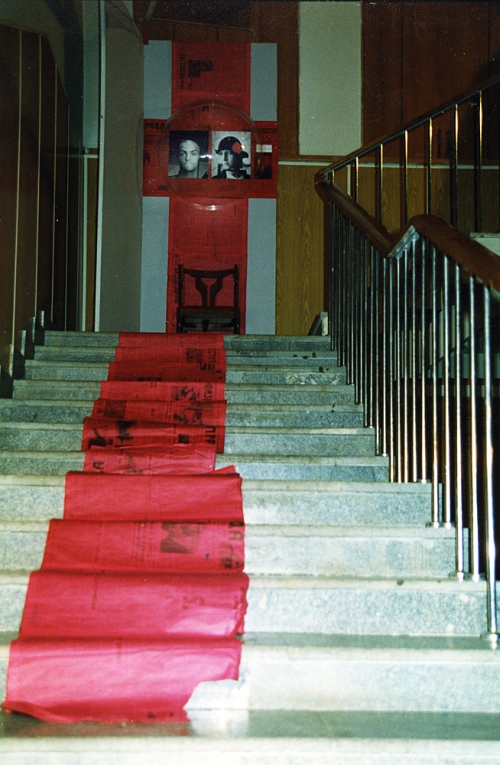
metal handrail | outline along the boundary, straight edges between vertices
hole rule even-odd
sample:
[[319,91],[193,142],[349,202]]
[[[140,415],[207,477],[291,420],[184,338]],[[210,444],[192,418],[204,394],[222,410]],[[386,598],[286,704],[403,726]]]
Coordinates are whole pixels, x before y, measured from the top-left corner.
[[353,200],[360,202],[363,194],[372,196],[369,203],[365,198],[363,203],[376,219],[394,233],[405,225],[410,217],[420,214],[435,214],[466,233],[500,230],[500,206],[493,201],[499,192],[492,190],[492,171],[500,171],[498,141],[498,110],[500,102],[500,76],[495,76],[473,91],[462,95],[427,113],[393,133],[363,147],[321,169],[316,176],[316,180],[343,185]]
[[492,421],[493,382],[500,374],[495,374],[491,330],[494,317],[491,300],[497,300],[500,283],[500,258],[435,216],[419,214],[395,237],[336,185],[318,177],[316,187],[329,212],[328,276],[330,301],[329,316],[333,348],[337,350],[339,365],[346,365],[348,381],[354,384],[357,401],[365,406],[365,425],[375,428],[377,454],[389,457],[389,477],[394,482],[432,482],[432,512],[430,526],[456,526],[456,578],[487,578],[487,635],[494,641],[497,635],[495,518],[494,513],[494,475],[500,472],[495,464]]

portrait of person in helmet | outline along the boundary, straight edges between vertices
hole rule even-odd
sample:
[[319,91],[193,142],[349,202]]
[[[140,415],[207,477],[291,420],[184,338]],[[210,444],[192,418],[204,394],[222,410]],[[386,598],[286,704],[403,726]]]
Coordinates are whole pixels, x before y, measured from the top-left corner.
[[250,158],[248,149],[250,145],[251,133],[241,133],[238,137],[234,135],[222,135],[214,131],[212,138],[213,144],[212,177],[218,179],[250,179]]

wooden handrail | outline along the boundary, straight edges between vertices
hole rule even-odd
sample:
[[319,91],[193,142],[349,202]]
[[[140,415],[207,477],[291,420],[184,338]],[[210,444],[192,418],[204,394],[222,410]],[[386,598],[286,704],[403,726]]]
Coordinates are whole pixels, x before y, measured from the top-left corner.
[[415,216],[409,221],[409,225],[433,242],[437,247],[445,252],[456,262],[465,268],[475,277],[480,280],[486,285],[500,292],[500,257],[496,255],[478,242],[465,235],[437,216],[426,214]]
[[392,237],[387,230],[339,187],[335,184],[328,183],[317,175],[315,185],[316,191],[325,202],[332,201],[362,232],[365,237],[386,257],[396,256],[416,231],[426,237],[434,244],[486,285],[500,293],[500,258],[485,247],[456,229],[437,216],[426,214],[414,216],[400,233]]
[[317,194],[325,201],[334,201],[336,206],[360,229],[370,242],[376,246],[384,255],[388,255],[394,245],[394,240],[384,226],[371,216],[356,202],[345,193],[341,188],[334,184],[330,184],[316,175],[315,187]]

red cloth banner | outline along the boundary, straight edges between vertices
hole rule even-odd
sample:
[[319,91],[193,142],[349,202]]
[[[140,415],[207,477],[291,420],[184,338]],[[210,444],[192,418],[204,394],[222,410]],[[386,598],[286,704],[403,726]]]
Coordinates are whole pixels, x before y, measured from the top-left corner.
[[164,333],[147,333],[121,332],[119,335],[119,348],[129,347],[140,348],[162,347],[177,348],[224,348],[224,335],[221,333],[211,333],[193,332],[188,335],[182,334],[171,335]]
[[157,571],[175,573],[230,573],[243,570],[244,546],[244,527],[242,522],[178,523],[154,521],[81,521],[53,520],[50,525],[42,568],[83,571],[99,571],[104,568],[115,571]]
[[241,488],[242,478],[236,473],[229,474],[218,471],[214,474],[192,475],[187,481],[184,475],[156,475],[150,476],[122,475],[95,475],[70,471],[66,477],[64,518],[71,519],[137,520],[163,520],[171,522],[243,521],[243,512]]
[[223,428],[225,422],[226,408],[226,402],[177,402],[128,400],[116,400],[96,399],[93,407],[92,418],[105,419],[138,420],[146,422],[157,422],[170,423],[176,425],[216,425]]
[[87,571],[77,572],[41,570],[31,574],[21,626],[20,637],[104,637],[112,639],[118,637],[156,638],[177,635],[228,637],[243,632],[248,577],[242,573],[204,575],[181,573],[172,574],[152,572],[146,569],[139,573],[119,571]]
[[83,429],[82,450],[135,448],[143,446],[156,447],[160,448],[167,445],[181,443],[201,443],[214,444],[218,453],[222,453],[224,449],[224,428],[208,425],[191,426],[187,425],[169,425],[165,423],[122,420],[100,419],[92,417],[84,420]]
[[90,451],[85,454],[84,472],[114,474],[152,475],[163,475],[175,472],[179,475],[208,473],[215,470],[216,452],[215,445],[198,444],[175,444],[170,447],[152,450],[148,447],[132,449]]
[[[244,531],[241,480],[232,467],[215,472],[215,449],[223,449],[225,411],[224,382],[191,382],[201,371],[225,377],[225,351],[221,349],[154,346],[151,354],[145,355],[139,344],[131,344],[124,354],[130,360],[110,363],[115,375],[125,370],[131,381],[104,382],[92,417],[85,419],[83,434],[86,472],[70,472],[66,478],[64,520],[51,521],[42,568],[30,576],[19,639],[12,644],[4,709],[55,721],[111,721],[186,720],[183,708],[197,684],[204,680],[237,678],[241,647],[234,637],[243,633],[248,577],[243,573]],[[179,383],[137,382],[145,368],[157,369],[181,367],[187,379]],[[135,414],[148,419],[128,419]]]
[[181,42],[173,41],[172,46],[172,113],[198,102],[209,101],[218,101],[237,108],[246,114],[250,112],[250,55],[251,49],[249,43],[231,43]]
[[183,382],[133,381],[102,381],[100,391],[100,399],[117,400],[166,401],[220,401],[224,400],[225,383],[201,382]]
[[183,721],[188,719],[183,708],[199,682],[238,678],[241,649],[241,642],[235,638],[200,638],[185,637],[156,639],[71,639],[24,639],[11,643],[8,682],[8,701],[4,706],[7,710],[20,712],[50,722],[98,721],[107,722],[140,722]]
[[187,378],[192,382],[222,382],[225,378],[225,369],[216,366],[203,368],[195,364],[170,364],[166,361],[164,365],[157,362],[134,361],[130,362],[109,362],[108,381],[125,381],[129,380],[140,381],[155,381],[159,382],[166,381],[179,382]]

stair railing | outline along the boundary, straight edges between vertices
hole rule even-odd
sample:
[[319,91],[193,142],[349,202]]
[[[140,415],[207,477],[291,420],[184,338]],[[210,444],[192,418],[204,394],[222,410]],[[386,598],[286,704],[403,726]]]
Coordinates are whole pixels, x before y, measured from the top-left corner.
[[336,183],[392,233],[399,231],[412,216],[419,214],[435,214],[465,233],[488,231],[495,232],[500,231],[499,178],[500,114],[500,77],[496,76],[472,92],[463,95],[426,114],[398,131],[356,151],[320,171],[317,178]]
[[316,187],[325,202],[328,218],[329,321],[333,347],[338,353],[338,365],[346,365],[348,383],[354,384],[357,401],[365,407],[365,425],[375,428],[377,455],[388,455],[391,482],[432,482],[432,516],[428,522],[435,527],[456,527],[456,578],[477,580],[487,578],[487,636],[495,642],[497,633],[495,520],[494,495],[500,481],[498,426],[493,434],[493,418],[498,416],[500,371],[495,356],[495,332],[500,322],[500,258],[432,214],[413,217],[401,235],[394,237],[334,183],[318,174]]

